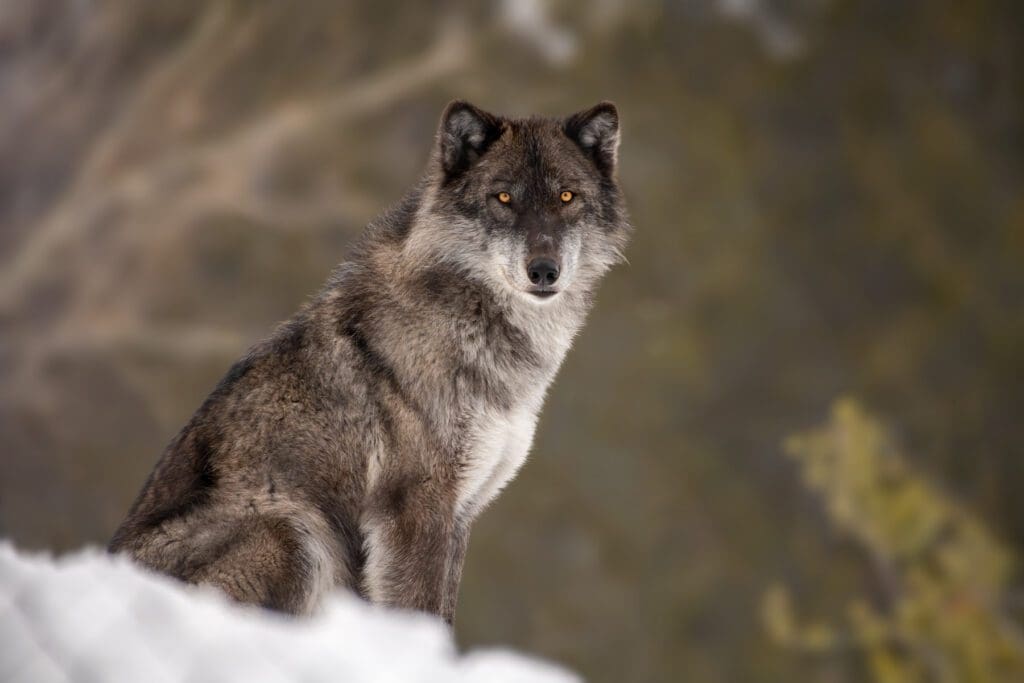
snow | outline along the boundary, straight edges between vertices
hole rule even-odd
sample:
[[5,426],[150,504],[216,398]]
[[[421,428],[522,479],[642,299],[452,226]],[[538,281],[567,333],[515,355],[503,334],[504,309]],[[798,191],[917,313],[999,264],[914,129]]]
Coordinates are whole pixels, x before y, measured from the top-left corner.
[[86,681],[277,681],[410,682],[577,683],[581,679],[555,666],[506,651],[490,650],[459,655],[446,625],[430,616],[375,607],[341,591],[330,596],[319,616],[301,620],[235,604],[213,589],[192,587],[146,571],[123,559],[92,548],[58,559],[21,553],[8,542],[0,542],[0,680],[13,682]]

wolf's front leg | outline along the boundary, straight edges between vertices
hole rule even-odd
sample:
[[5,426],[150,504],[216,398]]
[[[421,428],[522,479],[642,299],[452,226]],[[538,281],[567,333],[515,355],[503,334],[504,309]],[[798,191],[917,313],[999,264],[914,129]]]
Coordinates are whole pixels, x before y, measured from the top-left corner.
[[371,602],[395,607],[424,611],[439,615],[451,624],[453,618],[458,584],[466,543],[465,525],[456,524],[451,506],[430,487],[392,486],[384,487],[364,515],[361,526],[365,536],[367,559],[364,569],[364,589]]
[[468,520],[456,524],[449,547],[449,555],[441,614],[449,624],[453,623],[464,562],[468,545],[469,531]]

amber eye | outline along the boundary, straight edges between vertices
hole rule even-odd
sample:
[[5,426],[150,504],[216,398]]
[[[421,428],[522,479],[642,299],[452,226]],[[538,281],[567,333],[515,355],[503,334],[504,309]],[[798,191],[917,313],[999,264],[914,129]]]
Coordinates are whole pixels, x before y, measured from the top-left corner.
[[560,193],[560,198],[563,203],[567,203],[571,201],[574,197],[573,192],[567,190]]
[[500,192],[496,195],[499,201],[504,204],[509,204],[511,201],[511,195],[507,192]]

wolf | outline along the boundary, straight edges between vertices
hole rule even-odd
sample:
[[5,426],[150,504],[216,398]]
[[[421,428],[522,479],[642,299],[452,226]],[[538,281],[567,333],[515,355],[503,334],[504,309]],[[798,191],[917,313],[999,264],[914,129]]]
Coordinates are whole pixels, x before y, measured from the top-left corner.
[[108,547],[148,567],[190,583],[214,585],[238,601],[293,614],[313,613],[325,594],[341,586],[374,603],[432,613],[452,623],[471,523],[518,471],[528,453],[543,400],[590,307],[598,280],[622,258],[631,228],[616,175],[620,116],[608,101],[564,118],[511,118],[494,115],[464,101],[454,101],[444,110],[426,172],[411,192],[367,228],[347,261],[340,265],[317,295],[234,365],[164,451]]

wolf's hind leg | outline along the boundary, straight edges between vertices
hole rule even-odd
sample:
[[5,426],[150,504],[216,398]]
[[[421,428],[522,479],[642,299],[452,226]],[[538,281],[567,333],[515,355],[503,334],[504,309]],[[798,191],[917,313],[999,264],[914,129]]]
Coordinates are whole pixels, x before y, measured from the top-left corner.
[[210,548],[211,560],[199,566],[186,578],[193,583],[215,585],[237,601],[294,614],[308,613],[312,609],[318,580],[317,573],[326,569],[318,565],[302,535],[286,522],[279,519],[251,518],[238,523],[229,536],[215,548]]

